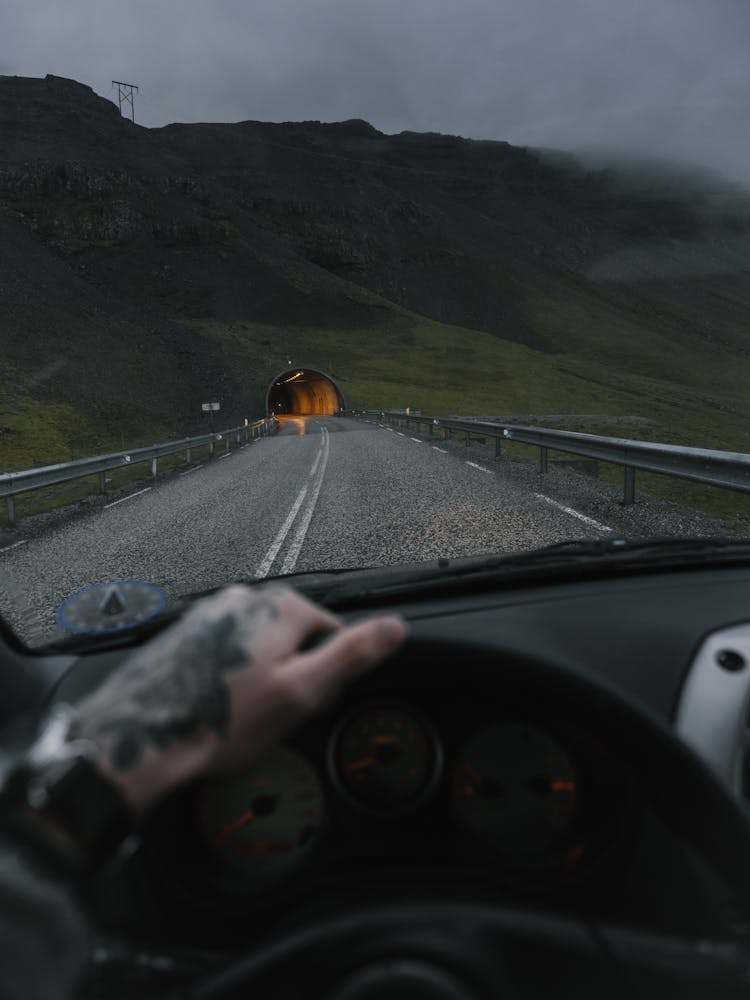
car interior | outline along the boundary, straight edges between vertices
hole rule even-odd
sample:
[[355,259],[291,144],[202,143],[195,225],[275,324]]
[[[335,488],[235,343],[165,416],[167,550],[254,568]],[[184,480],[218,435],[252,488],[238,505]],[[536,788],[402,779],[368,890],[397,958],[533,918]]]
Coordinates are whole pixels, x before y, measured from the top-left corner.
[[[99,879],[93,894],[95,937],[81,996],[292,997],[326,998],[425,997],[731,997],[745,995],[750,969],[750,827],[747,814],[750,563],[660,558],[620,566],[560,563],[509,576],[444,566],[432,576],[383,569],[301,575],[291,582],[350,621],[371,610],[397,610],[410,625],[408,645],[385,665],[352,685],[326,713],[309,721],[266,759],[245,771],[187,787],[162,804]],[[92,690],[139,645],[181,613],[177,607],[130,633],[72,638],[32,652],[5,627],[2,646],[4,723],[35,720],[55,702],[74,703]]]

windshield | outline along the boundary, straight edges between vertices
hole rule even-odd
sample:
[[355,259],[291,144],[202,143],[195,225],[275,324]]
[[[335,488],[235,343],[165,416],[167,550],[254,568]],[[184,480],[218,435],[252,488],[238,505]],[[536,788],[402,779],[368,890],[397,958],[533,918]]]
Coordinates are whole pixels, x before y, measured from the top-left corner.
[[748,8],[732,0],[654,0],[623,4],[608,0],[489,0],[345,3],[340,0],[132,4],[39,2],[3,6],[0,95],[0,613],[27,643],[45,643],[67,632],[109,632],[132,626],[181,596],[237,580],[528,551],[573,539],[747,535],[750,205],[746,106]]

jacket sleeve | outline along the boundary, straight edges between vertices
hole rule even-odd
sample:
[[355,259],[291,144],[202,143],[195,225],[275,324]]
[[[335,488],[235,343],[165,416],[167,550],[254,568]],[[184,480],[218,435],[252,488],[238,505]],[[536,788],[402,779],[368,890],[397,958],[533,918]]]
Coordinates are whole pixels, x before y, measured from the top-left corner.
[[0,839],[0,996],[5,1000],[69,1000],[87,960],[89,939],[87,922],[74,891],[63,882],[46,876],[22,849],[3,835]]

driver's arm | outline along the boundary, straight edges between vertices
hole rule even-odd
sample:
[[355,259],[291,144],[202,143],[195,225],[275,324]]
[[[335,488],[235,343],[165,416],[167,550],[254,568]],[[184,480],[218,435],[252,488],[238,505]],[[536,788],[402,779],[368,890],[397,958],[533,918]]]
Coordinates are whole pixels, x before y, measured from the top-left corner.
[[[378,664],[404,641],[406,630],[400,619],[388,615],[349,626],[289,588],[272,585],[262,588],[230,587],[197,603],[178,623],[141,648],[98,689],[79,705],[75,735],[96,746],[96,767],[124,800],[136,826],[159,800],[180,785],[202,775],[246,765],[259,758],[303,720],[330,702],[347,682]],[[85,935],[72,890],[48,875],[23,846],[7,836],[0,850],[0,994],[5,998],[66,997],[85,958]],[[321,631],[333,633],[319,647],[305,651],[305,643]]]
[[[341,621],[289,588],[270,585],[256,590],[236,585],[198,603],[181,622],[144,647],[106,683],[80,705],[81,723],[79,734],[95,742],[100,749],[100,765],[139,817],[166,793],[195,775],[232,768],[256,760],[304,719],[332,700],[347,682],[371,668],[402,644],[406,630],[399,618],[384,617],[343,628]],[[326,630],[335,633],[322,645],[312,651],[300,651],[309,639]]]

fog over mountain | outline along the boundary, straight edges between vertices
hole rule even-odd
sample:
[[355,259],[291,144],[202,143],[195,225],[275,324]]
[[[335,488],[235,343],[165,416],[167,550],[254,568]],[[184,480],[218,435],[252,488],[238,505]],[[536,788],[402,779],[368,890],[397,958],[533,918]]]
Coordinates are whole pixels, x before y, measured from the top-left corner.
[[747,59],[750,7],[744,0],[513,0],[380,0],[377,4],[356,0],[215,0],[132,0],[127,5],[109,0],[27,0],[0,0],[0,73],[39,77],[51,73],[87,82],[99,94],[116,100],[112,78],[137,83],[136,121],[153,128],[173,121],[306,120],[330,121],[363,118],[385,132],[436,131],[617,157],[653,156],[710,167],[744,183],[750,183],[750,133],[745,124],[750,67]]

